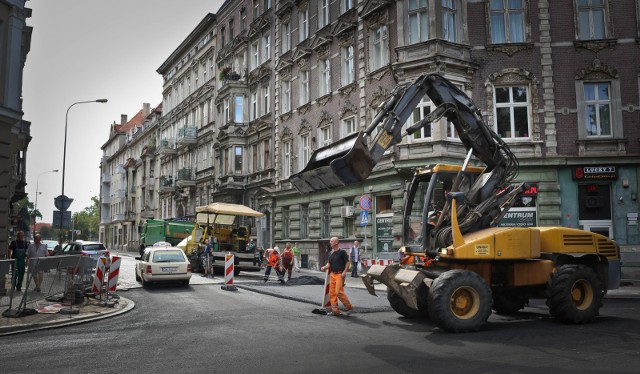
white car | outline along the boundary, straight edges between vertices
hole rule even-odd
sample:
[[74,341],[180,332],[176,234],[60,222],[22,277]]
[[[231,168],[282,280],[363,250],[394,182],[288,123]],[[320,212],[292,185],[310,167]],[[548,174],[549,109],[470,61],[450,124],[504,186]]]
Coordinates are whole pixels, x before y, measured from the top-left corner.
[[177,282],[188,287],[192,274],[191,265],[183,250],[177,247],[153,246],[155,247],[147,247],[141,257],[136,257],[137,261],[135,269],[136,280],[145,286],[151,283],[160,282]]

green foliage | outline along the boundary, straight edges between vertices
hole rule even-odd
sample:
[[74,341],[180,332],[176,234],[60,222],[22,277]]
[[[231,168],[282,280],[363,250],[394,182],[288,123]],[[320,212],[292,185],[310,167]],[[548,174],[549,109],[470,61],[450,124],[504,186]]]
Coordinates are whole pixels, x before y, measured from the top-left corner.
[[76,230],[80,230],[80,234],[75,236],[75,239],[90,240],[95,240],[98,238],[99,228],[99,208],[100,202],[99,197],[95,196],[91,198],[92,202],[91,206],[85,207],[82,211],[74,213],[72,217],[73,227]]

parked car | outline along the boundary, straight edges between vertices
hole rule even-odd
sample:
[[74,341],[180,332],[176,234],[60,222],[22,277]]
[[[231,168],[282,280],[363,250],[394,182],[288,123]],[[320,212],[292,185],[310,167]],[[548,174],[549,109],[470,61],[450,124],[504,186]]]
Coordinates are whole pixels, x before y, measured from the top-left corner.
[[42,240],[42,244],[43,243],[47,245],[48,253],[49,256],[53,255],[55,248],[58,244],[58,242],[54,240]]
[[81,255],[91,257],[96,263],[100,257],[105,256],[110,256],[110,253],[107,249],[103,244],[99,242],[81,241],[76,241],[74,242],[70,242],[63,245],[62,249],[54,250],[53,255]]
[[147,247],[141,257],[136,257],[136,261],[135,274],[136,280],[144,286],[157,282],[177,282],[188,287],[192,272],[191,265],[183,250],[177,247],[155,245],[152,247]]

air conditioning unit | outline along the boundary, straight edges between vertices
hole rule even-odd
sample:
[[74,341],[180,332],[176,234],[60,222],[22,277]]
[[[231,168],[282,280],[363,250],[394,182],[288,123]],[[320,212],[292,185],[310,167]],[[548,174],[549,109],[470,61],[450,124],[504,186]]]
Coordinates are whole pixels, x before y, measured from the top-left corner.
[[341,209],[341,217],[349,218],[353,217],[354,213],[354,207],[352,206],[342,206]]

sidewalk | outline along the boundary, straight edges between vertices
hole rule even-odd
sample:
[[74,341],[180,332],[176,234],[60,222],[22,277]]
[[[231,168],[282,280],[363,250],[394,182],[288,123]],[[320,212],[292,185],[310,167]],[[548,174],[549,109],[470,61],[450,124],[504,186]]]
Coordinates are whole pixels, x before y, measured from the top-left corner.
[[[129,311],[135,307],[135,303],[131,300],[120,296],[119,302],[112,306],[102,306],[98,300],[91,299],[79,307],[79,314],[41,313],[18,318],[9,318],[0,315],[0,336],[16,334],[25,332],[89,322],[100,319],[112,317]],[[320,307],[324,295],[323,284],[324,272],[303,269],[299,272],[294,272],[291,284],[281,285],[273,275],[267,284],[261,280],[265,272],[243,272],[241,282],[233,282],[238,288],[277,297],[306,303]],[[377,284],[376,289],[378,297],[371,296],[366,289],[360,278],[352,278],[348,275],[346,279],[347,294],[354,305],[354,312],[362,313],[392,310],[386,298],[386,286]],[[640,280],[623,280],[622,285],[619,289],[609,291],[604,298],[640,298]],[[202,277],[198,274],[193,275],[191,285],[214,284],[220,285],[224,284],[224,279],[217,275],[213,280]],[[298,278],[303,282],[295,282]]]

